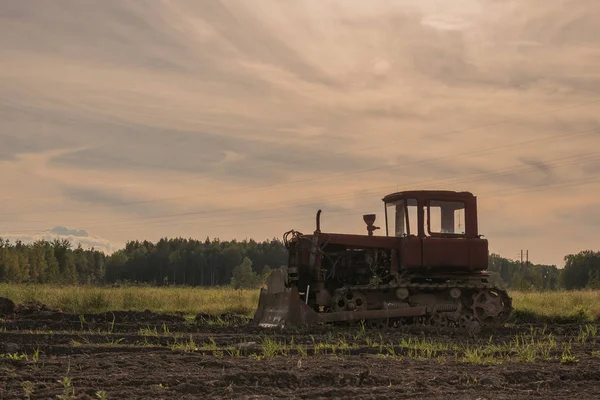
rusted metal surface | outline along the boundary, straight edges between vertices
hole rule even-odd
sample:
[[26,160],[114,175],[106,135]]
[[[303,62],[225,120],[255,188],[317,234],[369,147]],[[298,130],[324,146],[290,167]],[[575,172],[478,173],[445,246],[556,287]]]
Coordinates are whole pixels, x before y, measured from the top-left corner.
[[409,307],[407,308],[387,309],[355,311],[348,311],[332,313],[327,313],[319,314],[319,321],[324,322],[358,321],[362,320],[379,319],[393,319],[403,317],[407,317],[422,316],[426,314],[426,307]]
[[400,269],[405,270],[419,269],[422,265],[422,239],[418,237],[409,237],[401,239],[399,251],[400,255]]
[[430,237],[422,238],[422,250],[423,258],[422,263],[424,268],[429,269],[443,268],[448,270],[457,269],[480,270],[486,268],[488,260],[487,247],[487,240],[481,239],[454,239]]
[[285,277],[282,270],[279,269],[272,272],[267,282],[267,289],[262,289],[259,298],[259,306],[256,311],[253,320],[254,325],[267,328],[288,328],[299,327],[305,325],[312,325],[319,322],[318,315],[307,305],[302,301],[296,288],[295,287],[285,288]]
[[319,242],[322,245],[343,245],[356,248],[364,248],[373,247],[391,249],[399,247],[403,239],[398,237],[374,236],[370,237],[366,235],[351,234],[331,233],[324,232],[320,235]]

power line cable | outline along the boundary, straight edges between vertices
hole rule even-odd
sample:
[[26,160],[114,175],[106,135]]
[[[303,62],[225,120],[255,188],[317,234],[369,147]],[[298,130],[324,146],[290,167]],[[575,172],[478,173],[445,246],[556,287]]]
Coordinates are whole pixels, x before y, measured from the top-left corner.
[[[528,117],[554,113],[570,109],[588,106],[589,105],[600,103],[600,99],[589,102],[581,103],[525,115],[473,126],[444,132],[415,137],[400,141],[394,141],[393,145],[414,141],[418,141],[430,138],[456,134],[499,125],[509,122],[523,120]],[[325,156],[320,156],[312,157],[291,161],[286,161],[283,165],[291,165],[300,163],[311,160],[329,158],[349,154],[356,151],[362,151],[388,147],[393,144],[388,143],[378,145],[370,146],[354,150],[350,150],[329,154]],[[189,183],[203,178],[207,176],[218,175],[218,172],[214,173],[206,173],[202,174],[202,178],[194,178],[191,180],[175,180],[156,182],[161,184],[174,183]],[[275,167],[283,163],[273,163],[271,164],[245,169],[245,171],[252,171]],[[111,188],[110,190],[131,187],[131,183]],[[57,198],[62,196],[39,196],[35,200],[51,198]],[[186,196],[161,199],[155,201],[164,201],[180,199]],[[15,199],[14,196],[9,198],[1,198],[0,200],[8,200]],[[86,190],[72,192],[81,194],[86,193]]]
[[[225,228],[239,226],[239,221],[256,220],[259,225],[260,221],[272,223],[273,222],[286,222],[300,220],[312,221],[312,215],[308,216],[306,212],[301,214],[287,214],[284,216],[254,216],[246,218],[241,218],[234,220],[212,221],[210,227],[213,228]],[[550,185],[534,188],[526,188],[516,192],[510,193],[510,195],[518,194],[527,192],[531,192],[569,187],[583,186],[600,182],[600,177],[597,178],[580,180],[568,182],[562,182],[558,185]],[[337,217],[342,217],[348,215],[356,215],[355,211],[365,209],[365,207],[355,207],[357,208],[346,209],[342,211],[331,210],[325,215]],[[30,233],[49,234],[53,233],[49,231],[41,232],[37,230],[31,230]],[[507,194],[502,193],[496,196],[488,196],[487,199],[502,197]],[[27,231],[19,231],[21,232],[11,234],[11,236],[16,236],[27,233]],[[178,223],[178,225],[185,225],[196,222],[191,221]],[[156,226],[169,226],[173,223],[167,223],[167,225],[153,225]],[[483,192],[477,194],[493,193],[491,192]],[[125,227],[132,227],[130,224]]]
[[[430,182],[437,181],[444,181],[452,183],[471,182],[492,177],[503,176],[517,172],[525,172],[535,170],[539,167],[533,166],[526,167],[520,166],[504,168],[483,173],[467,174],[461,179],[453,179],[452,177],[433,179],[429,180]],[[203,222],[211,223],[211,227],[214,222],[222,222],[246,220],[248,218],[239,218],[222,220],[221,218],[226,216],[241,215],[246,215],[249,213],[257,213],[289,208],[289,206],[281,205],[278,207],[269,207],[265,209],[246,209],[244,211],[216,214],[212,211],[206,212],[211,214],[210,216],[174,222],[179,225],[184,224]],[[148,220],[131,223],[120,224],[96,225],[93,220],[87,224],[95,224],[91,228],[95,229],[103,227],[122,228],[132,228],[136,226],[158,226],[173,225],[174,221],[149,221]],[[548,163],[546,167],[562,166],[576,164],[587,161],[592,161],[598,159],[598,152],[594,152],[583,155],[579,154],[555,159],[555,161],[577,159],[569,162],[562,162]],[[376,192],[376,190],[371,190],[359,196],[353,197],[341,194],[336,196],[342,198],[350,198],[354,199],[358,198],[369,197],[371,192]],[[167,218],[178,216],[177,214],[167,214],[154,217],[157,218]],[[481,194],[501,192],[506,193],[507,189],[503,189],[495,191],[481,192]],[[252,216],[248,219],[263,218],[269,218],[269,216]],[[351,210],[365,209],[367,207],[362,206]],[[296,201],[292,202],[284,202],[292,205],[299,202]],[[188,216],[192,213],[182,213],[183,216]],[[469,177],[469,175],[477,175],[474,177]],[[211,220],[217,217],[217,221]],[[333,198],[328,195],[328,199]]]
[[[250,208],[253,206],[239,207],[237,209],[207,210],[190,212],[163,214],[155,216],[145,217],[148,220],[182,217],[189,217],[203,215],[208,215],[208,218],[214,218],[214,215],[225,216],[242,215],[252,212],[252,213],[282,209],[286,209],[292,206],[306,206],[310,205],[314,202],[319,202],[323,200],[322,196],[290,201],[277,201],[269,203],[263,203],[259,205],[262,208]],[[470,173],[458,177],[454,176],[415,181],[420,184],[435,182],[450,184],[455,184],[465,182],[474,182],[484,179],[495,178],[509,175],[519,172],[521,173],[538,170],[538,166],[530,166],[516,165],[509,167],[505,167],[489,171]],[[547,168],[567,166],[592,161],[599,159],[600,151],[583,154],[579,154],[567,156],[558,159],[554,158],[552,163],[542,160]],[[357,196],[355,191],[351,191],[339,193],[327,196],[327,200],[333,200],[356,199],[368,197],[377,194],[381,194],[381,190],[390,187],[386,184],[384,187],[372,188]],[[105,220],[92,219],[79,222],[83,224],[89,223],[94,224],[99,221],[104,222]],[[122,218],[115,218],[111,221],[130,220],[136,220],[139,218],[133,217],[124,217]],[[41,223],[50,222],[47,220],[40,220],[36,221],[20,221],[26,223]],[[135,222],[141,224],[145,224],[145,221]],[[115,226],[113,223],[103,226]],[[219,212],[225,210],[225,214]],[[567,160],[567,162],[558,162],[561,161]],[[414,183],[407,183],[408,186]],[[206,218],[199,218],[202,220]]]
[[[262,220],[270,222],[275,219],[275,222],[292,220],[297,219],[301,219],[312,222],[312,214],[303,213],[301,214],[294,214],[282,216],[254,216],[246,218],[242,218],[234,220],[212,221],[210,225],[211,228],[218,228],[239,226],[239,221],[256,220]],[[566,187],[570,187],[583,186],[600,182],[600,177],[592,179],[586,179],[570,182],[561,182],[561,184],[543,186],[531,189],[527,188],[516,192],[510,193],[510,195],[547,190],[558,189]],[[323,215],[336,216],[356,215],[355,211],[363,210],[367,207],[354,207],[356,208],[346,209],[340,212],[332,210]],[[503,197],[508,194],[500,194],[497,196],[489,196],[485,199]],[[180,223],[179,225],[193,223],[193,221]],[[153,225],[156,226],[168,226],[166,225]],[[483,192],[477,195],[486,194]],[[218,224],[222,222],[226,224]]]
[[[410,165],[416,165],[459,157],[472,154],[482,154],[496,151],[500,149],[504,149],[528,144],[567,138],[578,135],[597,131],[597,127],[583,130],[565,133],[548,137],[529,140],[519,142],[476,149],[461,153],[410,162],[356,170],[333,174],[326,174],[318,177],[302,179],[262,186],[209,193],[204,196],[213,196],[217,194],[226,194],[255,191],[260,189],[276,187],[299,183],[307,183],[344,176],[368,172],[372,172],[385,169],[390,170]],[[157,203],[165,201],[190,197],[194,195],[192,195],[128,202],[120,202],[108,204],[74,208],[43,210],[24,212],[0,213],[0,215],[9,215],[46,214],[52,212],[70,212],[76,210],[95,209],[101,206],[110,207],[119,207],[132,205],[149,204]]]

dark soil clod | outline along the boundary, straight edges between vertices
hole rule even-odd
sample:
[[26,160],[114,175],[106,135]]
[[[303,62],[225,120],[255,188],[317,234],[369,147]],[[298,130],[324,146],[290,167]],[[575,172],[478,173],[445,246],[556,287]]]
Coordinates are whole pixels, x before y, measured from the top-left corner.
[[14,302],[8,298],[0,297],[0,317],[6,316],[15,312],[15,308],[16,306]]

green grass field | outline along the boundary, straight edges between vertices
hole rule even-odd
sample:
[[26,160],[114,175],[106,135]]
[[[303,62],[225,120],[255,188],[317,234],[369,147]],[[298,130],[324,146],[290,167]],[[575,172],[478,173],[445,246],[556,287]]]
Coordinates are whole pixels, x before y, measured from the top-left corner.
[[[18,303],[37,301],[54,308],[59,308],[65,312],[80,313],[102,312],[112,310],[148,310],[167,313],[180,312],[191,315],[201,312],[215,315],[225,312],[232,312],[247,316],[252,316],[258,301],[259,290],[248,290],[240,291],[227,288],[156,287],[140,287],[132,286],[112,287],[0,284],[0,297],[7,297]],[[600,291],[587,291],[555,292],[525,292],[509,291],[515,310],[514,319],[519,320],[547,322],[558,321],[600,321]]]
[[20,303],[38,301],[51,307],[60,309],[65,312],[76,313],[89,313],[120,310],[137,310],[142,311],[148,309],[155,312],[195,314],[202,312],[213,315],[225,312],[230,312],[250,316],[258,303],[259,290],[246,290],[242,291],[225,288],[160,287],[145,287],[129,286],[117,287],[75,286],[0,284],[0,297],[8,297],[16,303]]

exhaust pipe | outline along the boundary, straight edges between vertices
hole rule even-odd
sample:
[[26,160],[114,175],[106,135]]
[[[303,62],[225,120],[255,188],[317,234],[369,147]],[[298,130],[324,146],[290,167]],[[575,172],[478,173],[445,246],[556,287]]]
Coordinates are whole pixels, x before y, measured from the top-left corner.
[[319,209],[316,216],[316,229],[313,234],[312,242],[310,252],[309,261],[310,265],[314,266],[315,264],[316,255],[318,244],[318,239],[321,232],[320,229],[320,217],[322,210]]
[[321,232],[320,227],[320,217],[322,210],[319,209],[316,216],[316,231],[314,232]]

